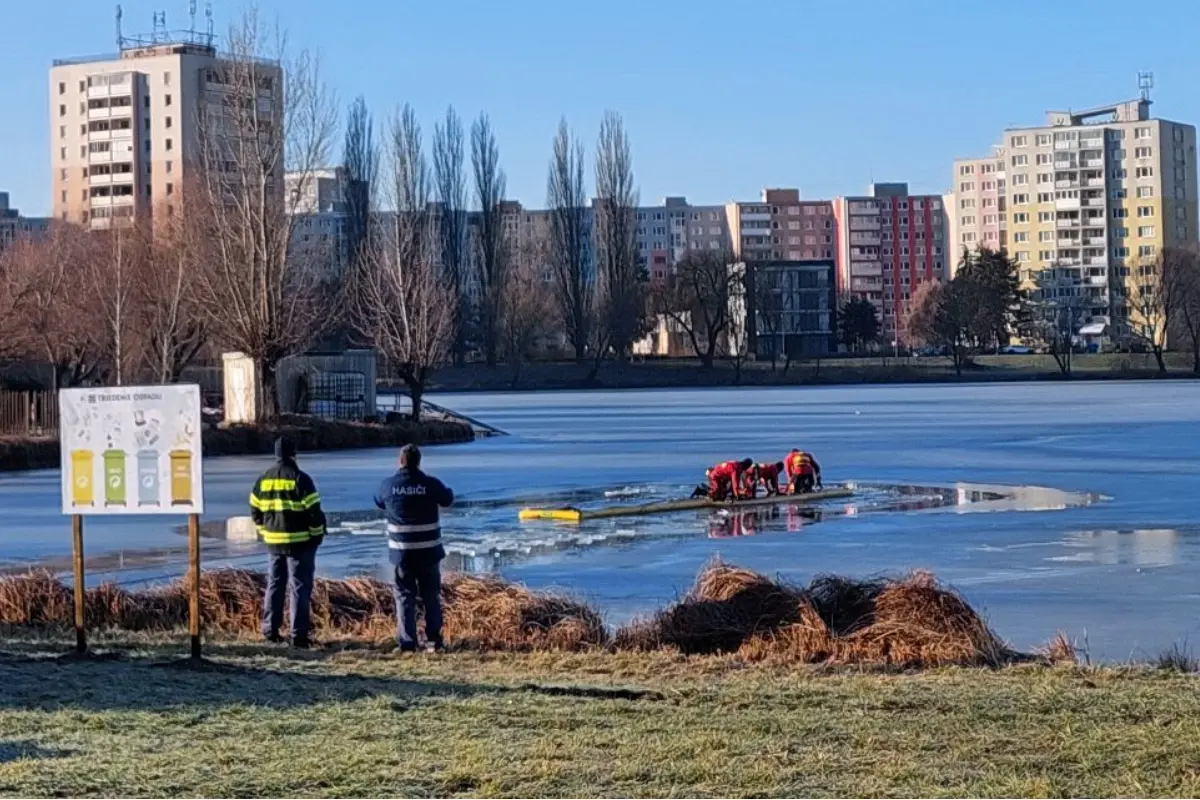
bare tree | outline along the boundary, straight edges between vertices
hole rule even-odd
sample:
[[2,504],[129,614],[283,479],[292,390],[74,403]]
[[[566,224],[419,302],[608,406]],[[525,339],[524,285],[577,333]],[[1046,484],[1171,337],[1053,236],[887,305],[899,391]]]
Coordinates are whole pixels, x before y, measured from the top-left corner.
[[1191,351],[1193,360],[1193,372],[1200,374],[1200,254],[1195,245],[1187,248],[1169,248],[1164,250],[1161,258],[1171,285],[1170,293],[1174,301],[1174,306],[1169,322],[1168,340],[1178,339],[1187,343]]
[[[277,415],[276,367],[283,358],[302,351],[335,321],[323,275],[293,245],[293,214],[312,182],[314,169],[327,163],[336,123],[335,102],[321,80],[318,60],[307,52],[289,58],[285,37],[277,33],[273,47],[253,10],[229,33],[227,54],[207,72],[198,122],[200,196],[185,203],[185,212],[203,221],[205,249],[196,289],[206,323],[219,344],[244,353],[255,362],[260,384],[258,416],[265,419]],[[296,176],[285,197],[284,170]],[[262,59],[263,52],[273,52],[275,60]]]
[[694,352],[705,367],[711,367],[727,342],[732,323],[731,302],[742,279],[742,272],[733,253],[726,250],[696,250],[686,252],[677,264],[674,273],[656,294],[654,304],[655,311],[674,321],[688,336]]
[[1035,348],[1044,348],[1054,359],[1062,375],[1071,376],[1073,368],[1073,358],[1076,332],[1086,316],[1090,303],[1086,297],[1079,294],[1080,287],[1072,280],[1064,280],[1058,277],[1059,273],[1056,267],[1047,270],[1050,274],[1037,282],[1037,288],[1027,303],[1027,312],[1019,327],[1020,336]]
[[433,172],[434,194],[439,207],[437,219],[442,267],[454,297],[457,317],[454,357],[458,364],[465,363],[468,346],[470,311],[468,292],[468,236],[467,187],[465,171],[465,139],[463,123],[451,105],[443,121],[435,125],[433,141]]
[[607,111],[601,125],[595,163],[596,189],[595,235],[600,296],[596,329],[606,340],[596,342],[600,354],[610,348],[623,358],[631,355],[633,342],[645,332],[645,283],[639,263],[636,233],[636,211],[638,192],[634,182],[629,141],[620,115],[613,111]]
[[506,176],[499,163],[499,151],[490,121],[486,114],[481,114],[472,126],[471,135],[472,162],[476,200],[480,207],[476,235],[473,239],[475,246],[476,279],[479,285],[480,295],[477,331],[489,366],[494,366],[497,362],[509,267],[506,237],[503,225],[503,203],[506,190]]
[[10,355],[45,362],[53,367],[54,389],[78,386],[102,374],[104,324],[101,306],[91,289],[88,268],[92,244],[87,233],[74,226],[55,224],[46,237],[19,241],[4,256],[5,296],[15,300],[16,324],[11,332],[15,336],[6,344]]
[[351,266],[357,261],[361,253],[369,249],[379,167],[379,153],[374,134],[374,122],[364,99],[360,95],[350,108],[346,126],[343,157],[343,166],[345,174],[346,232],[346,252],[339,254],[340,259]]
[[582,143],[572,135],[566,121],[562,118],[555,138],[548,179],[547,202],[551,218],[551,249],[558,309],[568,340],[574,349],[576,360],[584,359],[591,336],[595,293],[595,283],[589,258],[589,230],[586,187],[584,177],[584,151]]
[[128,380],[141,356],[137,353],[136,318],[137,304],[146,296],[140,290],[147,268],[149,233],[145,227],[147,220],[138,219],[131,225],[117,225],[105,231],[94,231],[89,238],[85,281],[95,303],[100,325],[96,332],[110,379],[116,385],[122,385]]
[[1175,280],[1171,263],[1155,259],[1147,259],[1134,267],[1122,290],[1123,305],[1126,312],[1125,322],[1129,334],[1135,342],[1139,342],[1153,352],[1159,372],[1166,372],[1165,353],[1168,328],[1177,303]]
[[454,342],[457,317],[455,297],[448,275],[434,267],[433,256],[440,244],[438,232],[429,214],[430,176],[422,145],[420,128],[410,107],[405,106],[392,125],[389,156],[395,212],[391,231],[373,246],[354,273],[351,318],[360,335],[377,349],[408,387],[414,420],[419,420],[423,394],[431,373],[449,360]]
[[[782,291],[779,285],[777,276],[767,277],[767,273],[760,271],[754,275],[753,286],[755,329],[759,337],[766,337],[770,344],[770,360],[772,373],[776,372],[780,351],[787,352],[786,346],[780,347],[784,332]],[[784,375],[790,365],[790,360],[785,364]]]
[[522,365],[533,358],[535,347],[539,339],[550,332],[553,315],[553,295],[550,284],[545,280],[542,265],[545,259],[544,248],[529,253],[510,269],[509,278],[505,285],[504,300],[505,313],[500,323],[499,330],[503,356],[512,369],[512,383],[514,387],[520,382]]
[[201,231],[190,218],[176,213],[165,220],[156,221],[155,234],[150,244],[150,252],[138,281],[136,304],[136,321],[142,359],[142,370],[156,382],[164,384],[176,382],[184,369],[194,360],[206,342],[206,332],[196,294],[200,267],[199,256],[203,249],[199,240]]

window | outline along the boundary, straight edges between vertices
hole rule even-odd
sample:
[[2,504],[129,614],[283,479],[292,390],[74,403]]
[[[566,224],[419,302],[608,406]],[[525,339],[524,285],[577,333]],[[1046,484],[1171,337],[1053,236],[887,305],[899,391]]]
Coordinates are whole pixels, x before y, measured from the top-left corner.
[[1112,215],[1114,219],[1119,219],[1128,217],[1128,210],[1125,208],[1113,208],[1112,211]]
[[1126,179],[1127,175],[1127,170],[1123,168],[1116,168],[1111,171],[1111,177],[1116,180]]
[[1135,157],[1140,159],[1143,158],[1152,158],[1152,148],[1147,146],[1140,146],[1135,149]]
[[992,208],[996,206],[996,198],[988,197],[983,199],[983,203],[982,204],[984,208]]
[[972,182],[961,182],[959,190],[961,192],[967,192],[974,191],[976,185]]
[[1047,211],[1038,212],[1038,216],[1037,218],[1039,223],[1043,223],[1050,222],[1054,220],[1054,213]]
[[1054,237],[1054,233],[1051,231],[1039,231],[1039,242],[1047,242],[1052,241]]
[[171,86],[171,73],[166,71],[163,75],[163,82],[164,86]]
[[788,222],[788,230],[801,230],[801,222],[792,220]]
[[1154,217],[1154,210],[1153,206],[1138,206],[1137,211],[1137,215],[1139,218]]
[[1124,247],[1114,247],[1113,250],[1113,256],[1116,258],[1124,258],[1128,257],[1129,253],[1128,248]]
[[1054,261],[1055,254],[1053,250],[1043,250],[1039,252],[1039,260],[1043,262]]
[[1014,235],[1014,243],[1025,243],[1029,241],[1029,234],[1026,232],[1016,232]]
[[1023,154],[1013,156],[1011,160],[1011,165],[1014,167],[1027,166],[1028,162],[1028,156]]
[[166,186],[166,194],[169,196],[173,194],[173,184],[171,183],[167,183]]
[[1136,177],[1140,179],[1145,178],[1153,177],[1154,173],[1153,167],[1138,167],[1136,170]]
[[68,191],[64,190],[61,193],[61,202],[66,204],[67,200],[67,192]]
[[170,116],[166,116],[168,117],[165,117],[165,128],[169,129],[172,128],[172,119]]
[[1028,176],[1025,174],[1017,174],[1012,177],[1012,185],[1015,186],[1028,185]]
[[800,216],[800,206],[789,206],[787,212],[789,216]]
[[60,104],[60,117],[65,117],[67,109],[66,105],[64,104]]
[[1143,257],[1154,256],[1156,252],[1156,245],[1140,245],[1138,248],[1138,253],[1139,257]]
[[172,139],[168,138],[165,141],[165,150],[169,152],[173,150],[173,143]]
[[1036,154],[1035,164],[1042,166],[1050,165],[1052,162],[1052,158],[1051,154],[1045,153]]
[[1139,127],[1135,128],[1134,137],[1136,139],[1151,139],[1151,127]]
[[150,107],[150,95],[145,95],[143,104],[144,108],[149,109]]
[[1155,234],[1155,230],[1153,226],[1138,226],[1138,236],[1141,238],[1152,238]]
[[1129,229],[1124,227],[1117,227],[1113,229],[1113,234],[1115,238],[1124,238],[1128,237],[1129,233]]
[[1154,192],[1153,187],[1147,186],[1143,186],[1137,188],[1137,198],[1149,198],[1154,196]]
[[1053,182],[1053,173],[1038,173],[1037,180],[1038,184],[1049,184]]
[[1023,147],[1027,146],[1027,138],[1024,134],[1019,136],[1014,136],[1011,141],[1013,147]]
[[1112,151],[1112,159],[1117,160],[1123,160],[1126,158],[1127,154],[1126,150],[1122,148],[1114,148]]
[[59,95],[65,95],[66,91],[66,86],[65,82],[59,82]]
[[964,165],[960,167],[960,175],[965,176],[974,174],[974,165]]
[[960,209],[971,209],[975,208],[975,200],[968,198],[960,200]]
[[997,215],[991,214],[983,216],[983,223],[986,225],[993,225],[997,224],[998,220]]
[[1014,214],[1014,224],[1027,224],[1029,221],[1029,217],[1028,213],[1024,212],[1018,212]]
[[63,146],[60,150],[60,160],[67,160],[67,148]]
[[1121,200],[1127,198],[1127,189],[1122,188],[1112,190],[1111,195],[1114,200]]
[[1051,138],[1049,134],[1037,134],[1035,141],[1038,146],[1047,146],[1051,144]]
[[965,243],[972,243],[976,241],[976,233],[962,233],[962,241]]
[[974,225],[976,220],[975,216],[965,216],[960,219],[960,224],[965,227]]
[[1024,193],[1013,194],[1013,201],[1015,205],[1023,205],[1029,203],[1029,195]]
[[1049,192],[1042,192],[1037,194],[1037,203],[1048,203],[1053,202],[1054,198],[1054,194]]
[[168,107],[172,105],[172,97],[169,93],[164,96],[164,104]]
[[1019,262],[1026,262],[1030,260],[1030,256],[1028,251],[1018,251],[1016,254],[1016,260]]

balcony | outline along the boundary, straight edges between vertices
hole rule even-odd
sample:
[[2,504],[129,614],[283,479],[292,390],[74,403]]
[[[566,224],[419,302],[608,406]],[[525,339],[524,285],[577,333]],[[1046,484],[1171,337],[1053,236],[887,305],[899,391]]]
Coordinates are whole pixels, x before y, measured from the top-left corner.
[[849,227],[851,231],[877,231],[881,230],[881,224],[877,218],[869,217],[857,218],[851,217]]
[[1081,188],[1080,182],[1076,180],[1059,180],[1055,182],[1055,189],[1076,189]]
[[1080,208],[1080,198],[1062,198],[1055,200],[1055,208],[1058,210],[1074,210]]
[[1101,168],[1104,166],[1104,160],[1101,158],[1093,158],[1091,159],[1086,159],[1082,161],[1082,167]]
[[1098,178],[1089,178],[1083,181],[1083,185],[1089,187],[1103,187],[1105,184],[1105,179],[1102,177]]
[[1102,237],[1086,237],[1081,240],[1084,246],[1107,247],[1107,242],[1105,237],[1101,236]]
[[1096,257],[1094,256],[1083,259],[1084,263],[1091,266],[1107,266],[1107,258],[1103,257]]
[[1083,207],[1102,207],[1106,204],[1103,198],[1081,198],[1080,202]]
[[873,277],[882,275],[882,265],[877,262],[872,263],[858,262],[851,263],[849,272],[852,278],[859,277]]
[[1080,245],[1080,239],[1076,238],[1059,238],[1056,243],[1058,248],[1078,248]]
[[1060,217],[1055,220],[1056,228],[1060,229],[1081,227],[1082,224],[1080,219],[1076,218]]

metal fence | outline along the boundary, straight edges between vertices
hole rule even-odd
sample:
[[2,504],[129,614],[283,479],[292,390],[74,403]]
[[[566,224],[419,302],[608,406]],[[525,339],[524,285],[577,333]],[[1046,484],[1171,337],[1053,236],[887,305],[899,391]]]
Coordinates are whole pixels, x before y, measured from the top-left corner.
[[20,391],[0,391],[0,435],[15,436],[55,436],[59,429],[59,410],[56,393],[49,391],[24,392]]

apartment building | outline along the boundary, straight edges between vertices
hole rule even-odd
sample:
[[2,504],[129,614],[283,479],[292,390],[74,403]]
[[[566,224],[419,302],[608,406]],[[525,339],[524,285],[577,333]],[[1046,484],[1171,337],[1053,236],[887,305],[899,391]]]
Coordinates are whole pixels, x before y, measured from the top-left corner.
[[9,193],[0,191],[0,252],[22,236],[35,236],[47,232],[49,220],[45,218],[33,218],[23,217],[16,208],[11,207]]
[[764,189],[758,202],[730,202],[725,208],[731,248],[746,262],[836,260],[838,251],[837,235],[832,202],[827,200],[801,201],[799,189]]
[[923,282],[947,280],[948,261],[945,213],[942,195],[910,195],[906,183],[872,183],[867,196],[837,198],[834,204],[840,247],[838,263],[838,291],[869,300],[879,310],[885,342],[903,342],[903,327],[912,295]]
[[715,249],[729,249],[729,238],[723,206],[695,206],[688,203],[686,197],[666,197],[661,205],[639,207],[636,212],[637,228],[637,244],[639,257],[650,276],[652,282],[662,282],[668,277],[671,269],[688,250]]
[[977,159],[962,159],[954,162],[955,183],[951,201],[945,204],[947,227],[950,233],[947,237],[947,247],[949,258],[949,277],[952,277],[964,249],[972,251],[982,247],[997,250],[1007,247],[1007,228],[1006,161],[1004,148],[998,145],[991,156]]
[[[53,217],[98,229],[173,206],[192,166],[200,160],[202,142],[201,119],[210,119],[212,125],[229,124],[225,111],[233,105],[257,101],[264,108],[277,110],[282,100],[282,72],[277,62],[255,61],[252,68],[253,90],[241,89],[242,81],[230,81],[230,62],[220,57],[209,36],[188,32],[173,38],[162,33],[146,38],[120,39],[120,51],[114,55],[56,60],[49,73]],[[253,91],[256,98],[243,97]]]
[[734,331],[744,330],[747,351],[759,360],[820,357],[836,352],[835,326],[837,299],[835,259],[768,261],[739,265],[746,275],[744,295],[736,293],[731,299],[731,317]]
[[[1126,310],[1116,290],[1165,247],[1193,245],[1198,236],[1196,130],[1192,125],[1152,118],[1148,92],[1140,98],[1081,111],[1050,112],[1043,126],[1007,129],[997,150],[1007,179],[1003,197],[1005,233],[1001,240],[1018,265],[1027,287],[1040,282],[1048,299],[1071,299],[1071,305],[1085,310],[1082,321],[1092,330],[1123,318]],[[962,172],[973,162],[955,162],[954,179],[960,183],[981,175]],[[956,213],[966,216],[974,209],[963,207],[961,197]],[[958,235],[965,237],[973,232],[962,226]]]

